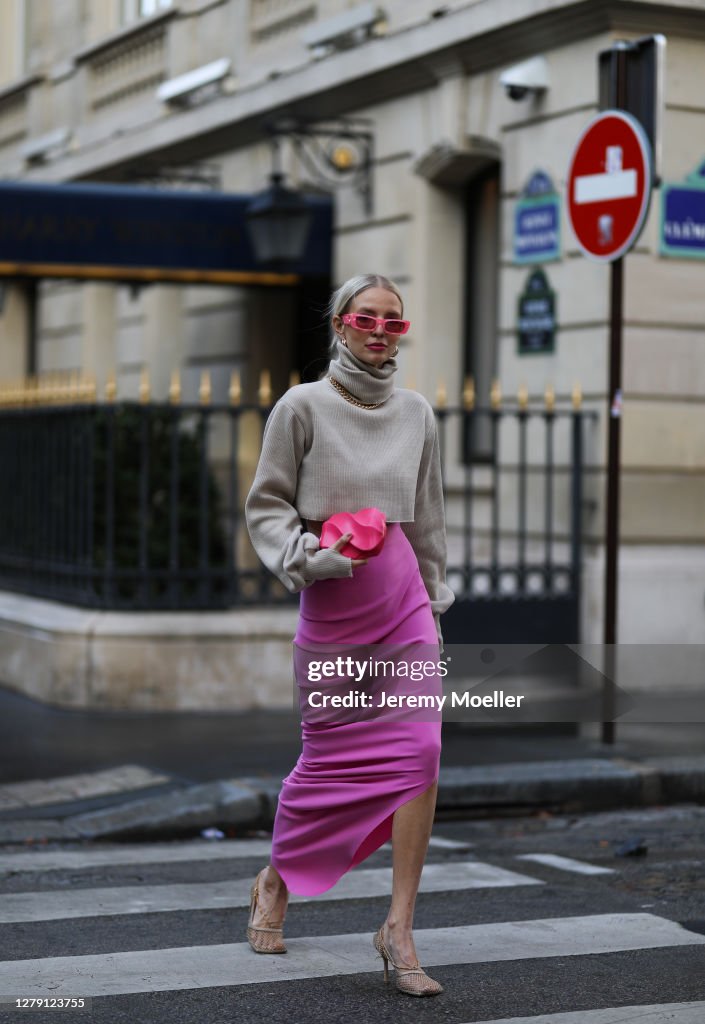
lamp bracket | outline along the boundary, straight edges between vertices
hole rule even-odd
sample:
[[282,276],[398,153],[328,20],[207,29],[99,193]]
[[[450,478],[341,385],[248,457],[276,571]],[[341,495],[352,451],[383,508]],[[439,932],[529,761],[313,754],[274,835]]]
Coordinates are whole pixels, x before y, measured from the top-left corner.
[[283,117],[265,124],[272,145],[274,166],[279,169],[279,143],[285,139],[289,141],[304,167],[316,184],[334,188],[352,184],[363,199],[365,213],[371,216],[373,201],[373,182],[372,169],[374,154],[374,135],[371,129],[373,121],[363,118],[341,118],[334,122],[307,122],[294,117]]

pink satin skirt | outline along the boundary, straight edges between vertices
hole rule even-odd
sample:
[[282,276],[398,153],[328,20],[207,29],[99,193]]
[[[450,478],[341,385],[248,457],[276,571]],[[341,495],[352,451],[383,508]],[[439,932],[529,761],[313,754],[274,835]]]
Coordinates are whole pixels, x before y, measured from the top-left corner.
[[[329,724],[302,720],[302,752],[293,770],[283,781],[274,824],[271,861],[293,894],[312,896],[328,891],[345,874],[391,838],[393,815],[400,806],[425,792],[438,778],[441,744],[440,714],[433,720],[412,720],[388,716],[365,720],[338,720]],[[438,640],[430,603],[412,547],[399,523],[389,523],[384,549],[365,565],[355,568],[351,578],[316,581],[301,593],[299,624],[293,644],[310,650],[319,645],[423,645],[423,650],[435,650],[438,661]],[[440,679],[430,684],[441,692]]]

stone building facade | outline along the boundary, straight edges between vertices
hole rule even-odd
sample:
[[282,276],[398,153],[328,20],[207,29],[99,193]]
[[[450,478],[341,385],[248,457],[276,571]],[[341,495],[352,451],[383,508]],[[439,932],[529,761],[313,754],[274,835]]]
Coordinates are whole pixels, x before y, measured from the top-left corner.
[[[345,116],[369,119],[374,136],[372,211],[352,186],[335,191],[332,283],[374,268],[393,277],[403,289],[413,327],[401,350],[402,378],[433,399],[440,382],[455,401],[469,372],[474,374],[478,395],[486,395],[495,376],[508,396],[524,385],[537,400],[551,384],[559,402],[568,402],[577,381],[586,407],[599,412],[586,438],[584,641],[599,642],[601,634],[608,345],[609,267],[584,259],[562,211],[559,258],[544,266],[557,300],[557,327],[553,351],[523,355],[517,348],[517,303],[531,268],[516,262],[513,249],[514,212],[523,188],[535,170],[545,171],[563,197],[569,154],[583,127],[598,110],[597,54],[618,40],[662,32],[667,38],[661,172],[664,181],[681,181],[705,159],[705,103],[701,75],[705,52],[704,0],[386,0],[379,4],[323,0],[0,0],[0,178],[45,182],[146,180],[147,168],[215,168],[223,190],[251,194],[265,187],[272,160],[263,124],[274,117],[290,116],[318,123]],[[659,252],[660,196],[656,191],[643,235],[625,263],[624,391],[619,639],[624,642],[699,643],[705,638],[705,269],[699,260],[666,257]],[[115,368],[120,396],[135,397],[142,369],[149,368],[155,396],[165,398],[172,369],[181,368],[185,394],[195,396],[202,367],[212,369],[215,397],[224,396],[231,368],[242,370],[245,394],[253,395],[261,368],[272,368],[275,394],[283,390],[296,358],[290,330],[293,290],[156,284],[138,291],[121,284],[46,280],[39,284],[37,327],[30,333],[26,284],[9,279],[0,322],[0,380],[67,368],[92,372],[100,385]],[[506,69],[539,56],[545,63],[545,87],[513,99],[499,80]],[[159,99],[158,86],[219,61],[218,80],[179,103]],[[309,169],[287,145],[282,154],[290,185],[309,185]],[[450,494],[463,475],[456,445],[447,471]]]

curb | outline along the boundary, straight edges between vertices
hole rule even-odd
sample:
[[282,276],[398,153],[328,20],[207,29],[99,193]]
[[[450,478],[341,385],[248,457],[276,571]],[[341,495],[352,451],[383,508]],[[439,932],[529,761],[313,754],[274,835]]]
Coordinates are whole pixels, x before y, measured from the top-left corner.
[[241,826],[261,820],[268,809],[266,798],[257,790],[244,784],[242,780],[220,781],[186,787],[163,796],[133,800],[114,807],[69,817],[67,821],[84,839],[125,838],[147,834],[162,835],[166,832],[184,832],[202,828],[215,823],[222,826]]
[[498,810],[541,808],[571,810],[603,809],[607,807],[642,805],[644,794],[641,772],[618,762],[599,759],[580,759],[575,761],[519,763],[471,768],[450,768],[440,774],[438,804],[439,810],[476,811],[487,808]]
[[[693,757],[650,757],[636,763],[622,758],[512,763],[473,767],[448,767],[440,771],[437,813],[440,818],[466,815],[519,814],[542,808],[556,812],[579,812],[705,801],[705,756]],[[0,822],[0,844],[42,840],[144,840],[184,837],[207,827],[254,829],[272,829],[280,785],[277,779],[242,777],[183,787],[164,794],[142,797],[88,812],[61,814],[58,806],[54,818],[18,819]]]

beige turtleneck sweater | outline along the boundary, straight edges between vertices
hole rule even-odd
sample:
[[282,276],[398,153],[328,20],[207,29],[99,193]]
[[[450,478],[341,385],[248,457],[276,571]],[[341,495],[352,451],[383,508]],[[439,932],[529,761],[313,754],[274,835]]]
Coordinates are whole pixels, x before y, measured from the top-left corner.
[[[320,549],[318,536],[307,531],[302,520],[323,521],[334,513],[375,506],[385,514],[388,522],[400,522],[414,550],[429,597],[440,637],[439,616],[455,599],[445,582],[446,543],[440,460],[435,416],[427,400],[415,391],[395,388],[393,378],[398,363],[392,358],[380,367],[369,366],[352,355],[340,342],[324,379],[291,387],[273,408],[265,425],[260,461],[245,506],[247,527],[260,560],[294,593],[321,579],[352,576],[352,560],[330,549]],[[327,376],[332,376],[363,404],[382,403],[373,409],[360,409],[344,399],[332,386]]]

